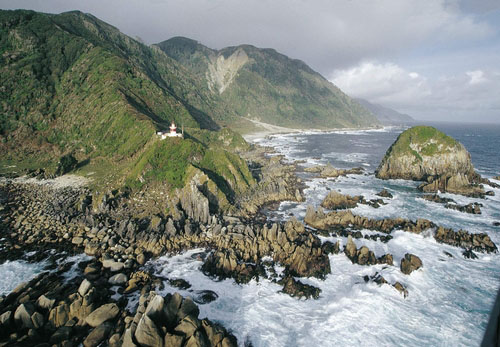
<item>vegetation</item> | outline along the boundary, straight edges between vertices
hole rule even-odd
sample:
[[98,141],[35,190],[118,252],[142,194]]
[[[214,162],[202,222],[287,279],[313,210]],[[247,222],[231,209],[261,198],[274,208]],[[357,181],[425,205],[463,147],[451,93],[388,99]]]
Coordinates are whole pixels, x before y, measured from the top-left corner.
[[[228,203],[255,182],[246,164],[237,154],[249,146],[241,136],[228,128],[232,123],[241,128],[249,127],[245,117],[252,117],[280,125],[303,127],[365,126],[374,124],[373,118],[363,109],[303,63],[288,58],[272,50],[262,50],[249,46],[243,46],[249,60],[236,75],[231,88],[220,94],[205,80],[208,65],[217,53],[229,58],[238,48],[230,48],[216,52],[187,39],[175,49],[165,49],[163,45],[148,47],[92,16],[76,11],[55,15],[22,10],[0,12],[0,152],[0,174],[7,174],[42,169],[51,174],[73,172],[94,178],[94,189],[100,190],[127,186],[133,190],[142,189],[151,185],[162,185],[169,190],[181,188],[196,175],[207,190],[221,201]],[[185,139],[173,138],[161,141],[155,135],[155,131],[167,129],[172,121],[186,129]]]
[[[194,168],[201,170],[220,190],[227,201],[233,201],[235,194],[243,192],[255,182],[247,165],[237,154],[233,153],[235,139],[241,139],[241,136],[234,133],[229,130],[222,130],[218,132],[199,131],[195,131],[197,138],[189,134],[186,139],[172,138],[154,141],[142,155],[138,158],[126,180],[126,184],[129,188],[138,189],[151,183],[161,182],[173,189],[184,187],[190,177]],[[223,141],[226,138],[231,138],[232,142]],[[203,137],[203,141],[198,140]]]
[[404,131],[390,148],[387,152],[386,157],[390,155],[395,155],[399,156],[404,155],[411,155],[418,161],[423,161],[422,156],[432,156],[439,153],[451,152],[459,144],[456,140],[436,129],[429,126],[416,126]]
[[[211,83],[211,75],[217,59],[222,56],[229,65],[231,56],[245,53],[248,60],[242,65],[233,79],[220,95],[225,102],[233,107],[240,116],[250,118],[277,125],[299,128],[363,127],[377,125],[378,122],[372,114],[342,92],[336,87],[301,61],[291,59],[271,49],[261,49],[247,45],[225,48],[219,51],[212,50],[192,40],[181,37],[176,37],[158,44],[159,48],[207,83]],[[219,94],[220,90],[212,87],[212,94]],[[224,74],[224,81],[228,82],[229,76]]]

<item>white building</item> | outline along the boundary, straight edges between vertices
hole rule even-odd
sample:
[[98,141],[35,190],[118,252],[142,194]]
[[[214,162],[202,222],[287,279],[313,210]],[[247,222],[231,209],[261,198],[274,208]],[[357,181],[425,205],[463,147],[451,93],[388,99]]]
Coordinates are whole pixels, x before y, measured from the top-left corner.
[[157,134],[162,140],[167,138],[168,137],[178,137],[183,138],[183,129],[182,127],[181,133],[177,133],[177,128],[174,122],[172,122],[168,132],[166,131],[158,131]]

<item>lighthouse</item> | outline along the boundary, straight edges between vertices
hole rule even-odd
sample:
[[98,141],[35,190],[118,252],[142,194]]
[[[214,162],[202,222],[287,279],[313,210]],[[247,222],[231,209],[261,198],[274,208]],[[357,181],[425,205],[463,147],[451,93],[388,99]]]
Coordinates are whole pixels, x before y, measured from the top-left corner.
[[183,130],[182,128],[182,133],[177,133],[177,128],[175,124],[176,123],[172,121],[171,125],[169,128],[169,132],[165,131],[160,131],[157,133],[160,137],[162,140],[168,137],[178,137],[183,138]]

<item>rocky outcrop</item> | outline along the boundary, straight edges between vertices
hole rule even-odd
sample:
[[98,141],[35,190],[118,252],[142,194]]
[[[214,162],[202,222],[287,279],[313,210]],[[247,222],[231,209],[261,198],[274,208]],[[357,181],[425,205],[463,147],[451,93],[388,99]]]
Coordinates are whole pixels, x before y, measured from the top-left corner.
[[387,204],[381,199],[365,200],[364,196],[355,196],[345,195],[333,190],[329,192],[329,193],[322,202],[321,206],[327,209],[334,210],[355,208],[358,204],[362,204],[371,206],[377,208],[381,206]]
[[470,203],[466,205],[460,205],[456,203],[453,199],[440,197],[439,195],[435,194],[427,194],[422,196],[423,199],[434,202],[444,204],[444,207],[450,209],[455,210],[466,213],[473,214],[481,214],[481,209],[479,209],[483,206],[481,203],[473,202],[475,203]]
[[497,247],[486,233],[476,233],[472,234],[464,230],[454,231],[451,229],[442,227],[438,227],[434,235],[436,241],[458,247],[468,250],[473,250],[481,252],[491,253],[495,253],[498,251]]
[[388,190],[384,188],[380,192],[375,195],[377,195],[381,197],[387,198],[391,198],[392,200],[393,196]]
[[419,188],[426,192],[435,192],[439,191],[472,196],[484,196],[485,191],[478,183],[481,177],[475,172],[470,159],[470,155],[462,144],[434,128],[426,126],[417,126],[403,132],[389,149],[376,171],[376,177],[383,179],[406,179],[426,182]]
[[281,156],[266,157],[266,149],[260,148],[255,151],[247,153],[243,157],[250,163],[250,167],[258,181],[258,183],[236,198],[235,204],[237,208],[233,213],[237,215],[246,218],[255,216],[263,206],[274,203],[287,200],[300,202],[305,200],[302,193],[304,185],[295,173],[296,166],[284,164]]
[[389,234],[395,229],[399,229],[415,233],[420,233],[425,230],[436,226],[430,220],[420,219],[414,222],[403,218],[389,219],[371,219],[366,217],[355,215],[350,211],[333,211],[326,213],[320,208],[316,211],[312,206],[308,206],[305,218],[304,219],[305,223],[317,229],[325,230],[342,228],[361,229],[367,229],[374,230]]
[[184,210],[188,217],[197,222],[204,223],[208,223],[210,218],[209,203],[208,199],[200,192],[196,184],[197,183],[193,181],[185,187],[180,194],[180,203],[183,210]]
[[312,276],[322,278],[331,271],[328,257],[318,237],[305,230],[304,225],[293,218],[288,222],[284,224],[275,223],[269,226],[257,227],[252,228],[241,225],[240,232],[234,232],[240,228],[238,224],[233,227],[231,232],[224,235],[219,235],[215,241],[218,251],[214,251],[206,260],[203,266],[203,271],[209,275],[213,275],[223,278],[231,277],[241,282],[246,282],[252,278],[264,274],[260,259],[265,256],[271,256],[274,261],[285,266],[285,271],[293,276],[306,277]]
[[356,207],[358,203],[362,198],[361,196],[352,197],[349,195],[344,195],[334,190],[331,190],[322,202],[321,206],[327,209],[333,210],[344,209],[348,209]]
[[355,215],[350,211],[332,211],[326,214],[320,207],[317,211],[311,206],[309,206],[304,219],[305,223],[315,228],[327,231],[335,232],[340,229],[346,228],[355,229],[367,229],[374,230],[389,234],[394,230],[402,230],[418,234],[426,230],[435,230],[434,234],[434,238],[439,242],[466,249],[472,249],[480,252],[495,253],[499,250],[486,233],[478,233],[472,234],[464,230],[455,231],[447,228],[439,227],[429,220],[424,219],[420,219],[413,221],[401,218],[392,219],[388,218],[379,220]]
[[406,253],[404,257],[401,261],[400,267],[401,271],[402,272],[407,275],[408,275],[412,272],[419,269],[423,266],[421,259],[415,255],[407,253]]
[[349,259],[354,263],[361,265],[371,265],[382,264],[393,265],[393,258],[391,254],[386,254],[378,258],[376,258],[374,253],[368,247],[362,246],[358,250],[351,236],[349,236],[345,247],[344,252]]
[[65,346],[73,345],[94,346],[102,345],[113,346],[237,346],[237,340],[222,327],[206,319],[200,320],[198,306],[189,298],[184,298],[177,293],[163,297],[154,292],[148,292],[146,287],[139,299],[139,304],[133,315],[124,308],[126,301],[113,302],[107,289],[100,287],[99,281],[92,282],[85,279],[78,285],[78,280],[65,283],[62,276],[62,271],[53,273],[44,272],[29,282],[21,285],[0,302],[0,344],[19,345],[59,344]]
[[322,178],[336,178],[340,176],[346,176],[350,174],[363,174],[363,168],[341,169],[337,169],[330,165],[324,166],[316,166],[304,169],[304,171],[318,174]]

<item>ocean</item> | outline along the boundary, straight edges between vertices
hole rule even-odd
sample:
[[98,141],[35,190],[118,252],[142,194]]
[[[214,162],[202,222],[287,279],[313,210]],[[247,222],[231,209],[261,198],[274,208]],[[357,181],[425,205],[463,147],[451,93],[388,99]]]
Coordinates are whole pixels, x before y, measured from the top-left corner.
[[[378,257],[386,253],[393,254],[395,266],[380,265],[364,266],[353,264],[343,253],[330,256],[331,272],[325,280],[301,278],[302,282],[321,288],[321,294],[318,300],[296,299],[280,292],[281,286],[266,280],[255,281],[242,285],[235,284],[233,280],[214,281],[200,272],[202,263],[196,255],[205,250],[195,249],[173,257],[164,256],[146,264],[160,276],[186,279],[191,285],[191,289],[181,290],[166,283],[160,294],[179,292],[183,295],[196,296],[207,290],[215,292],[218,297],[215,301],[200,305],[200,316],[219,322],[235,334],[241,345],[264,346],[402,346],[479,346],[500,284],[500,254],[478,254],[478,259],[464,259],[461,249],[437,243],[428,233],[418,235],[396,230],[388,244],[364,239],[354,239],[358,248],[362,245],[368,246]],[[477,201],[483,204],[481,216],[445,209],[442,205],[421,199],[415,182],[400,180],[383,181],[375,178],[373,173],[386,151],[404,129],[400,127],[387,127],[383,129],[356,131],[309,132],[277,135],[254,139],[255,143],[272,147],[289,161],[301,160],[303,167],[329,163],[338,168],[363,167],[366,173],[335,179],[321,179],[302,171],[298,173],[307,185],[305,191],[306,201],[302,203],[283,202],[276,211],[269,212],[269,219],[286,220],[293,216],[300,220],[304,218],[307,205],[318,206],[331,189],[335,189],[345,194],[362,195],[367,199],[379,198],[375,194],[385,187],[395,196],[384,200],[389,203],[377,209],[364,205],[353,209],[353,213],[375,218],[390,217],[425,218],[443,226],[475,232],[487,232],[496,245],[500,247],[500,228],[492,223],[500,221],[500,189],[492,189],[496,194],[485,199],[475,199],[445,194],[461,204]],[[470,152],[474,166],[483,176],[489,178],[500,174],[500,125],[426,123],[434,126],[463,143]],[[0,277],[8,279],[0,287],[0,294],[10,291],[20,282],[35,276],[44,264],[30,264],[22,261],[0,264]],[[423,268],[408,275],[402,274],[398,266],[405,253],[415,254],[422,259]],[[399,281],[407,287],[409,294],[406,299],[391,286],[365,282],[362,277],[379,272],[390,284]],[[348,239],[341,237],[321,237],[323,241],[339,241],[344,245]],[[134,308],[138,298],[132,297],[128,307]],[[277,265],[277,272],[284,270]]]
[[[393,254],[395,266],[363,266],[354,264],[343,254],[330,256],[332,273],[323,280],[301,278],[303,282],[319,287],[322,291],[319,300],[298,300],[279,292],[280,286],[265,280],[237,286],[232,280],[214,281],[202,274],[199,269],[202,262],[196,259],[197,249],[174,257],[163,257],[152,264],[159,275],[188,280],[192,285],[191,290],[181,291],[182,295],[196,295],[196,291],[213,290],[219,298],[210,304],[200,305],[201,315],[220,322],[233,331],[241,344],[250,342],[252,346],[402,346],[478,346],[481,342],[500,283],[500,254],[478,254],[478,260],[464,259],[462,249],[437,243],[429,234],[418,235],[396,230],[392,240],[386,244],[364,239],[355,239],[356,246],[367,245],[378,257],[386,253]],[[385,199],[388,204],[377,209],[363,205],[353,209],[353,213],[375,218],[390,217],[427,218],[439,225],[476,232],[487,232],[496,244],[500,246],[500,228],[492,224],[500,219],[500,189],[493,189],[495,196],[484,199],[474,199],[448,194],[441,194],[462,204],[477,201],[483,204],[481,215],[473,215],[445,209],[442,205],[421,199],[417,190],[418,182],[399,180],[382,181],[374,177],[374,171],[387,150],[404,128],[400,127],[387,127],[383,129],[356,131],[310,132],[276,135],[254,140],[258,144],[272,147],[289,161],[302,161],[304,167],[328,163],[338,168],[364,167],[365,174],[339,178],[334,180],[316,178],[305,172],[298,172],[308,186],[305,191],[306,199],[304,203],[282,202],[277,211],[269,212],[269,219],[286,220],[292,215],[300,220],[304,218],[308,204],[318,206],[331,189],[336,189],[345,194],[362,195],[367,199],[379,198],[375,194],[385,187],[394,195],[394,199]],[[500,174],[500,125],[425,123],[434,126],[463,143],[470,153],[476,170],[489,179]],[[413,253],[423,260],[423,269],[408,275],[402,274],[398,266],[405,253]],[[409,294],[406,299],[391,286],[364,282],[363,275],[373,276],[378,271],[390,284],[399,281],[407,287]],[[344,246],[348,239],[341,237],[321,238],[335,242],[338,238]],[[163,293],[179,291],[166,283]]]

